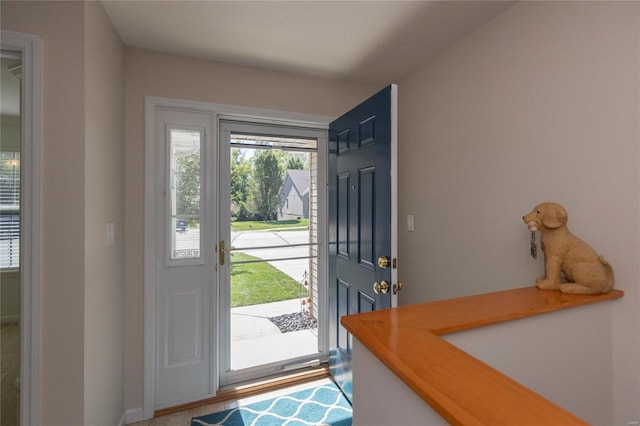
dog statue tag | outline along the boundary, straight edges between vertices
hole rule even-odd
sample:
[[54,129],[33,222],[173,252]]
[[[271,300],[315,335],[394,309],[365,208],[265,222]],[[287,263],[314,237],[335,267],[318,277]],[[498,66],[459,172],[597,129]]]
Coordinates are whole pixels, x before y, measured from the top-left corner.
[[535,236],[535,232],[531,232],[531,236],[530,253],[532,258],[537,259],[537,248]]

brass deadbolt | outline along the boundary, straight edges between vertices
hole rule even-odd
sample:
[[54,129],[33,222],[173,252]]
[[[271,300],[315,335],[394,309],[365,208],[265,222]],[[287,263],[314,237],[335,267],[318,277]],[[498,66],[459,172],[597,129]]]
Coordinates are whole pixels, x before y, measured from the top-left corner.
[[388,257],[384,256],[380,256],[378,259],[378,266],[381,268],[385,269],[389,267],[390,261]]

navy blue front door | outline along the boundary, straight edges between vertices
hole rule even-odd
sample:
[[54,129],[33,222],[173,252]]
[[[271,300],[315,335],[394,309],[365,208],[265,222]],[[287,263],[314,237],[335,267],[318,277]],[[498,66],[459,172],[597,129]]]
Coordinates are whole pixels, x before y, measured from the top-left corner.
[[[330,124],[329,136],[329,242],[329,286],[330,372],[350,401],[352,397],[351,366],[351,335],[338,323],[341,316],[391,307],[392,281],[391,271],[395,266],[392,250],[392,189],[392,140],[395,134],[393,107],[395,103],[395,86],[390,85]],[[387,267],[379,266],[378,259],[382,257],[388,259],[389,263]],[[389,286],[386,293],[384,287],[385,282]],[[379,284],[374,292],[374,283]]]

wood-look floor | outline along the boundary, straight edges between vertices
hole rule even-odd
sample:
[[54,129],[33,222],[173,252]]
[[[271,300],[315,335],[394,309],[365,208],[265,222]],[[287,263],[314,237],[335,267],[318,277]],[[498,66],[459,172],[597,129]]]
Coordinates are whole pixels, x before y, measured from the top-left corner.
[[19,395],[19,391],[15,386],[16,380],[20,373],[20,330],[19,323],[3,324],[0,328],[0,425],[5,426],[13,426],[18,424]]

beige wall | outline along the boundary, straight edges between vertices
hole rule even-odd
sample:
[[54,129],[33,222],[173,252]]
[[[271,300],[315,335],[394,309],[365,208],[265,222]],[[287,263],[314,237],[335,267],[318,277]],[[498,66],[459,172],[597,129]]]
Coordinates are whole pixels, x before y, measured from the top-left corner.
[[[615,302],[613,317],[613,408],[616,425],[640,419],[640,344],[640,294],[638,290],[639,226],[639,136],[640,96],[639,42],[640,2],[521,2],[447,49],[399,82],[400,225],[399,236],[400,276],[405,284],[400,303],[413,303],[531,285],[543,271],[542,253],[536,262],[529,257],[529,233],[521,218],[537,203],[551,199],[568,207],[570,228],[608,258],[616,273],[616,287],[625,291],[625,298]],[[407,213],[415,215],[415,232],[408,232],[404,227]]]
[[126,358],[125,372],[126,406],[128,410],[140,410],[143,404],[144,306],[144,104],[144,96],[157,96],[322,115],[335,116],[346,111],[375,92],[379,88],[328,80],[304,77],[159,53],[147,50],[126,48],[126,213],[125,222],[126,247],[125,270],[126,282],[125,286]]
[[[85,406],[84,417],[86,426],[97,422],[116,425],[124,412],[124,176],[124,47],[100,2],[87,2],[85,9],[85,109],[86,113],[85,172],[85,317],[85,359],[84,366],[85,388]],[[109,221],[115,223],[115,244],[106,246],[106,225]]]
[[[41,338],[40,368],[41,380],[41,404],[40,423],[48,425],[73,425],[118,422],[123,414],[123,323],[122,298],[123,266],[122,262],[123,182],[124,119],[122,113],[124,101],[124,49],[114,33],[99,2],[23,2],[3,1],[2,6],[2,29],[37,35],[42,39],[42,191]],[[105,248],[105,225],[108,220],[120,224],[119,241],[114,247]]]
[[46,424],[83,424],[84,387],[83,367],[84,353],[83,341],[84,331],[84,209],[85,201],[84,162],[85,149],[84,112],[84,4],[80,2],[6,2],[2,1],[2,29],[38,35],[42,40],[42,203],[41,244],[42,248],[41,281],[41,353],[39,358],[41,365],[41,423]]

